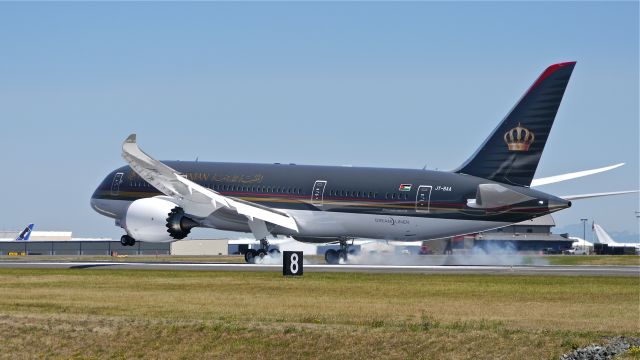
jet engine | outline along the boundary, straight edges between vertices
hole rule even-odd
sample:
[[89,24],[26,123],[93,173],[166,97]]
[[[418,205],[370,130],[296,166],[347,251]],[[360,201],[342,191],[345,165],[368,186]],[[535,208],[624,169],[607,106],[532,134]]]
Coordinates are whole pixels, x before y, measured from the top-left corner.
[[137,240],[152,242],[168,242],[185,238],[189,233],[192,228],[198,226],[198,223],[186,216],[183,209],[172,202],[161,198],[152,197],[137,200],[131,203],[126,212],[124,224],[124,228],[130,236]]

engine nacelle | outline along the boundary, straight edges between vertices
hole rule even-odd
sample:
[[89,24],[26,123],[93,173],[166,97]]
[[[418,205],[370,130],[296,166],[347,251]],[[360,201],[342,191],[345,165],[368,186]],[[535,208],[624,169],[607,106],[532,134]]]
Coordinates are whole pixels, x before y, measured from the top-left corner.
[[189,233],[192,228],[199,224],[184,215],[184,210],[171,201],[153,197],[136,200],[131,203],[127,209],[124,221],[124,227],[128,234],[135,239],[140,241],[155,242],[168,242],[185,238]]

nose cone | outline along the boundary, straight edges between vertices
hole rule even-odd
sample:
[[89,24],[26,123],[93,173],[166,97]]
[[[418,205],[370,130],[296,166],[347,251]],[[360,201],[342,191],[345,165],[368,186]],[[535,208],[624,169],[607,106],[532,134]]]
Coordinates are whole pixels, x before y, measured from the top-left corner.
[[111,183],[113,176],[113,171],[111,174],[107,175],[104,179],[95,190],[92,195],[90,199],[90,205],[92,209],[102,215],[114,218],[118,216],[113,206],[114,200],[111,193],[110,189]]
[[90,198],[90,205],[93,210],[102,215],[110,217],[116,217],[109,205],[110,201],[106,199],[101,198],[102,191],[99,186]]

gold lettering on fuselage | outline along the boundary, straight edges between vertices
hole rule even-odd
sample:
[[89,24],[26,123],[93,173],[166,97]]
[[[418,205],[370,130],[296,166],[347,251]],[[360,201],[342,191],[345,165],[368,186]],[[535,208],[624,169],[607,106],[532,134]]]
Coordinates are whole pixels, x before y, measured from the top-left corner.
[[238,183],[247,184],[256,184],[261,183],[264,177],[262,174],[256,174],[252,176],[248,175],[218,175],[217,173],[212,176],[212,180],[215,182]]
[[[239,174],[231,174],[219,175],[215,172],[213,175],[206,173],[193,173],[183,173],[182,176],[194,182],[205,182],[209,181],[230,183],[253,184],[258,184],[262,182],[264,177],[262,174],[249,175]],[[142,178],[136,173],[134,171],[130,171],[127,177],[128,181],[142,181]]]
[[185,175],[187,179],[197,182],[200,181],[208,181],[209,179],[209,174],[205,173],[186,173]]

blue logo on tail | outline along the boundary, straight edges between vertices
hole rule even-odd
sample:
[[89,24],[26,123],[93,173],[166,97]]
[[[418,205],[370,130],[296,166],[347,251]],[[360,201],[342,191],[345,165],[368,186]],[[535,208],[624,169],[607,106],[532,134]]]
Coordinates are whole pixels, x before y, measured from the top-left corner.
[[34,224],[29,224],[18,236],[15,240],[17,241],[21,241],[21,240],[25,241],[29,240],[30,236],[34,226]]

